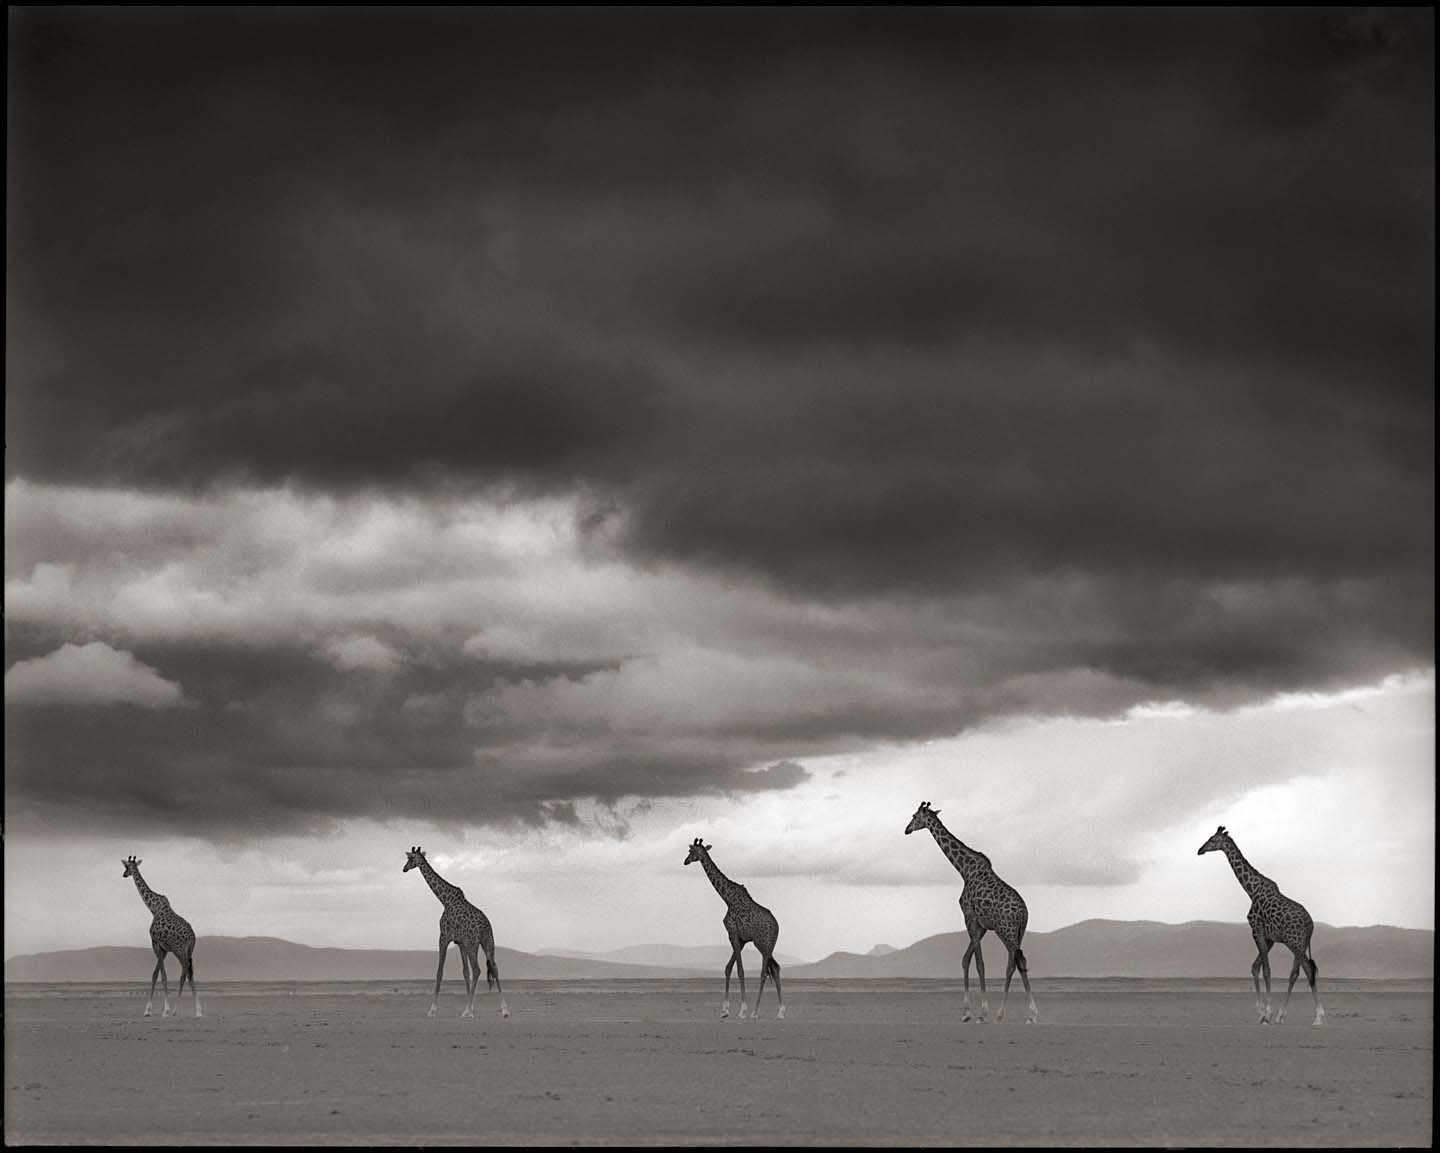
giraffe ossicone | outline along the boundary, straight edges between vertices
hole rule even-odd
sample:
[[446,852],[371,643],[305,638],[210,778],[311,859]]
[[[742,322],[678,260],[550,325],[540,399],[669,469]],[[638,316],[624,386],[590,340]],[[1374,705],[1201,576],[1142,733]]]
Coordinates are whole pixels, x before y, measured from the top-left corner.
[[485,978],[488,986],[496,989],[500,997],[498,1011],[504,1019],[510,1016],[503,992],[498,967],[495,961],[493,929],[484,913],[466,900],[463,890],[443,880],[429,863],[422,848],[417,844],[409,850],[402,873],[417,867],[443,907],[440,923],[439,955],[434,993],[426,1015],[433,1018],[438,1010],[438,1000],[448,948],[452,942],[459,946],[467,993],[467,1004],[460,1016],[472,1018],[480,973],[478,955],[483,950],[486,959]]
[[[746,888],[723,874],[710,857],[711,847],[697,837],[691,842],[684,866],[699,861],[715,889],[728,906],[722,922],[730,939],[732,953],[725,967],[725,992],[720,1017],[729,1017],[729,989],[732,969],[738,971],[741,1002],[738,1019],[758,1019],[760,1001],[767,977],[773,980],[780,1004],[776,1019],[785,1019],[785,1009],[780,978],[780,967],[773,954],[779,930],[778,922],[773,913],[753,899]],[[761,979],[753,1011],[749,1008],[746,996],[742,949],[746,943],[753,943],[762,956]]]

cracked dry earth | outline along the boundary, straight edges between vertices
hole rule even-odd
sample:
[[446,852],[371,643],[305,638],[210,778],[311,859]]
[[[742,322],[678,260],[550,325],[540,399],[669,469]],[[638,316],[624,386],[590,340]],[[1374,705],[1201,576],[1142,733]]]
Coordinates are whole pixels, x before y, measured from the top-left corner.
[[1280,1027],[1253,1024],[1252,1001],[1242,989],[1163,990],[1035,985],[1042,1022],[960,1023],[958,988],[947,983],[872,986],[864,982],[786,983],[788,1021],[775,1021],[773,1001],[758,1021],[718,1018],[718,983],[507,984],[512,1018],[499,1020],[491,997],[472,1020],[459,1019],[462,997],[442,994],[440,1017],[427,1020],[425,983],[306,993],[218,986],[207,992],[204,1019],[142,1019],[143,991],[6,990],[6,1143],[839,1143],[1429,1145],[1433,1118],[1433,994],[1426,985],[1376,991],[1355,983],[1328,995],[1326,1027],[1313,1029],[1305,1012]]

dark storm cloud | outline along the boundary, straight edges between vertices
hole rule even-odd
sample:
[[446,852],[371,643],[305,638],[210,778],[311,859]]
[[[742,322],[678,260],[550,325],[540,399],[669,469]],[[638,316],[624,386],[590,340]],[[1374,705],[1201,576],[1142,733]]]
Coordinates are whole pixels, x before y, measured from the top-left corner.
[[[636,667],[633,648],[477,662],[376,612],[353,654],[355,623],[247,645],[183,634],[121,645],[183,688],[194,709],[135,717],[121,705],[80,723],[61,706],[7,708],[11,790],[278,827],[329,815],[444,812],[491,820],[566,819],[565,799],[793,786],[793,757],[947,733],[1000,713],[1113,713],[1150,694],[1233,704],[1274,690],[1341,685],[1433,661],[1433,19],[1428,12],[826,13],[133,12],[23,10],[11,16],[6,478],[211,495],[146,522],[7,518],[7,543],[47,569],[51,606],[71,595],[62,566],[164,566],[209,542],[207,524],[237,483],[333,494],[585,494],[581,523],[599,555],[760,582],[782,610],[737,624],[725,644],[809,667],[814,684],[781,666]],[[309,557],[312,591],[420,588],[449,556],[402,550],[362,571]],[[10,663],[107,632],[71,624],[6,634]],[[240,565],[282,563],[294,542],[258,533]],[[816,604],[851,613],[843,627],[788,623]],[[946,625],[958,605],[986,639]],[[677,685],[713,708],[695,721]]]

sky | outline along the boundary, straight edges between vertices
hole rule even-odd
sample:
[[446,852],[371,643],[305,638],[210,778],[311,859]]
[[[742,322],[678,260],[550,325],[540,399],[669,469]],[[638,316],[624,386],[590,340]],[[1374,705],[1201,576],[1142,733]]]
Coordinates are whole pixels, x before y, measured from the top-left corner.
[[1246,900],[1219,860],[1193,852],[1219,823],[1320,922],[1434,927],[1434,18],[1428,11],[1214,12],[61,11],[9,9],[5,523],[5,953],[142,941],[145,912],[119,879],[129,852],[201,934],[273,934],[317,945],[427,947],[440,908],[400,866],[417,841],[517,948],[719,943],[723,904],[682,858],[693,835],[780,918],[782,951],[808,958],[959,929],[959,876],[903,827],[921,799],[1022,891],[1041,931],[1090,917],[1243,920]]

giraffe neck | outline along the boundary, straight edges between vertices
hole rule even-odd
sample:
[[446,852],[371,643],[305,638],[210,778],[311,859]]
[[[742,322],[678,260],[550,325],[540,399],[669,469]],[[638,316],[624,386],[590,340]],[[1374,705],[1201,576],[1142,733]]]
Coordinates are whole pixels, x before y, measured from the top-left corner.
[[743,887],[726,877],[712,861],[708,853],[703,853],[700,858],[702,865],[714,888],[728,906],[733,905],[744,892]]
[[943,853],[967,882],[973,875],[991,870],[990,861],[985,855],[968,847],[950,832],[937,817],[932,815],[926,824]]
[[1244,857],[1233,840],[1225,839],[1223,850],[1241,887],[1253,898],[1261,890],[1272,884],[1268,878],[1258,872]]
[[132,876],[141,899],[152,912],[157,914],[170,906],[168,900],[164,895],[154,892],[146,883],[137,869],[132,869]]
[[448,906],[451,902],[464,896],[462,891],[457,887],[448,883],[439,876],[424,857],[421,857],[419,867],[424,878],[441,903]]

